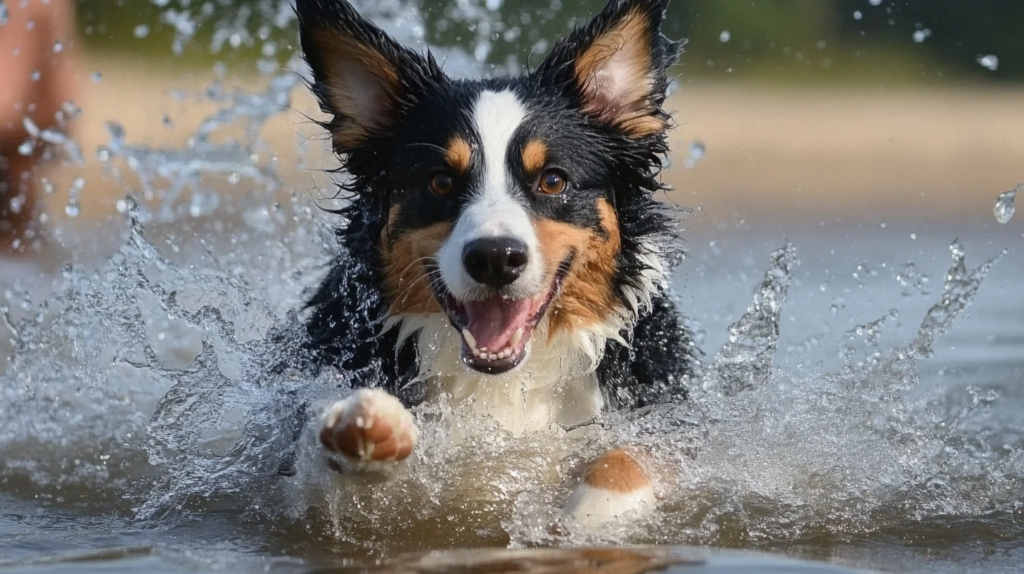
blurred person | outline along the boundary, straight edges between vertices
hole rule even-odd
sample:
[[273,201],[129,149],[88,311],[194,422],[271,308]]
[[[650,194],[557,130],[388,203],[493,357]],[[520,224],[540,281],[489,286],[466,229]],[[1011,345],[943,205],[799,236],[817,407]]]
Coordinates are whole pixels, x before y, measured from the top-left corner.
[[37,141],[31,150],[19,147],[30,138],[23,119],[27,117],[41,130],[58,126],[57,116],[63,104],[75,98],[74,57],[74,0],[10,0],[0,3],[0,130],[0,256],[22,254],[40,250],[46,241],[39,221],[40,209],[35,172],[48,147]]

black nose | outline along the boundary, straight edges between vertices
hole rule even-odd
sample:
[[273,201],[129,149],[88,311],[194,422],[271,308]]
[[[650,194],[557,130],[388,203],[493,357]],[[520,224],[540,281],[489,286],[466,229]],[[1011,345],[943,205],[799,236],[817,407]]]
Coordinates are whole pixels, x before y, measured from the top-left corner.
[[463,252],[463,263],[469,275],[477,282],[497,288],[510,284],[516,280],[528,263],[528,253],[526,244],[516,239],[505,237],[494,237],[474,240],[465,245]]

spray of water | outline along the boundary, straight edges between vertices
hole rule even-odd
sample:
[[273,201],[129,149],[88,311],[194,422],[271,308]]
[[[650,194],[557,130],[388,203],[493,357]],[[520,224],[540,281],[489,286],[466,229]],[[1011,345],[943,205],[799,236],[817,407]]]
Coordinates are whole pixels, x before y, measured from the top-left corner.
[[[128,144],[124,127],[109,123],[109,142],[97,152],[101,161],[123,160],[142,182],[142,203],[128,196],[118,204],[127,224],[121,247],[96,269],[69,265],[42,296],[37,286],[17,285],[1,294],[0,329],[8,332],[14,352],[0,379],[0,489],[22,496],[151,519],[228,509],[300,523],[342,548],[383,553],[397,548],[498,543],[519,546],[597,542],[657,542],[740,546],[897,532],[908,525],[962,519],[1002,526],[1021,512],[1019,494],[1024,488],[1024,432],[990,424],[986,415],[999,396],[970,387],[954,397],[922,392],[917,368],[972,300],[995,259],[971,270],[957,241],[939,300],[929,309],[912,341],[884,349],[877,342],[895,311],[851,331],[841,350],[846,365],[837,372],[783,372],[775,366],[782,313],[799,261],[793,244],[776,250],[745,314],[729,328],[729,336],[685,402],[611,414],[555,436],[508,437],[485,420],[455,415],[445,402],[421,406],[414,412],[423,431],[422,447],[401,479],[369,489],[343,489],[328,475],[299,468],[295,478],[279,477],[297,430],[289,412],[300,401],[342,397],[349,390],[346,373],[312,370],[298,350],[304,336],[297,308],[336,252],[320,214],[303,201],[268,209],[266,197],[280,186],[272,160],[265,162],[259,129],[270,117],[286,112],[304,71],[264,65],[270,80],[262,93],[227,92],[216,82],[207,95],[223,107],[200,124],[184,149],[158,149]],[[659,511],[643,523],[596,532],[583,531],[558,510],[581,466],[608,448],[623,445],[636,449],[658,476]],[[216,195],[203,190],[203,178],[218,175],[255,183],[227,255],[203,240],[196,246],[168,245],[174,252],[191,248],[184,264],[165,257],[144,231],[152,224],[219,213]],[[276,53],[259,31],[249,35],[243,22],[257,18],[283,30],[293,16],[283,2],[257,2],[218,26],[214,48],[264,41],[264,54]],[[389,0],[360,6],[401,40],[414,45],[424,42],[421,14],[403,0]],[[471,54],[448,53],[448,69],[471,71],[484,59],[493,32],[488,5],[459,11],[481,34]],[[162,19],[176,29],[176,51],[206,23],[203,12],[167,8]],[[211,136],[240,122],[245,139],[221,141]],[[38,131],[36,138],[71,148],[61,134]],[[903,271],[904,287],[923,284],[913,267]],[[452,443],[453,428],[473,442]],[[690,150],[693,164],[704,155],[701,145]]]

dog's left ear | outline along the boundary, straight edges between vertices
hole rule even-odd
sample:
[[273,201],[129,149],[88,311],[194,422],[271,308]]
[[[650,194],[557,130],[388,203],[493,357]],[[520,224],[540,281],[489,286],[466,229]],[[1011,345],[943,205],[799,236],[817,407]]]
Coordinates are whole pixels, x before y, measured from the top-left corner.
[[684,42],[672,42],[661,33],[661,26],[669,0],[610,0],[602,12],[585,26],[575,29],[555,45],[548,57],[533,74],[538,77],[543,77],[563,90],[569,90],[580,102],[582,112],[632,138],[640,138],[663,133],[668,125],[669,117],[662,109],[668,85],[667,70],[678,60]]

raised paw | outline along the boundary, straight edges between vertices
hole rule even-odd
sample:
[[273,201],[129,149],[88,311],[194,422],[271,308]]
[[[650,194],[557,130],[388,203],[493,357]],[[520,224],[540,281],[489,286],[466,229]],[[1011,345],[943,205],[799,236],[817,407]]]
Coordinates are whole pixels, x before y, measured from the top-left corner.
[[592,463],[585,473],[582,481],[570,497],[565,507],[565,511],[572,516],[578,523],[587,527],[596,527],[629,516],[639,517],[654,509],[656,503],[652,483],[646,472],[631,455],[622,450],[612,450]]
[[330,452],[339,454],[352,462],[397,462],[409,457],[418,441],[418,431],[411,414],[395,397],[379,389],[360,389],[347,398],[332,405],[323,416],[319,438],[323,446]]

